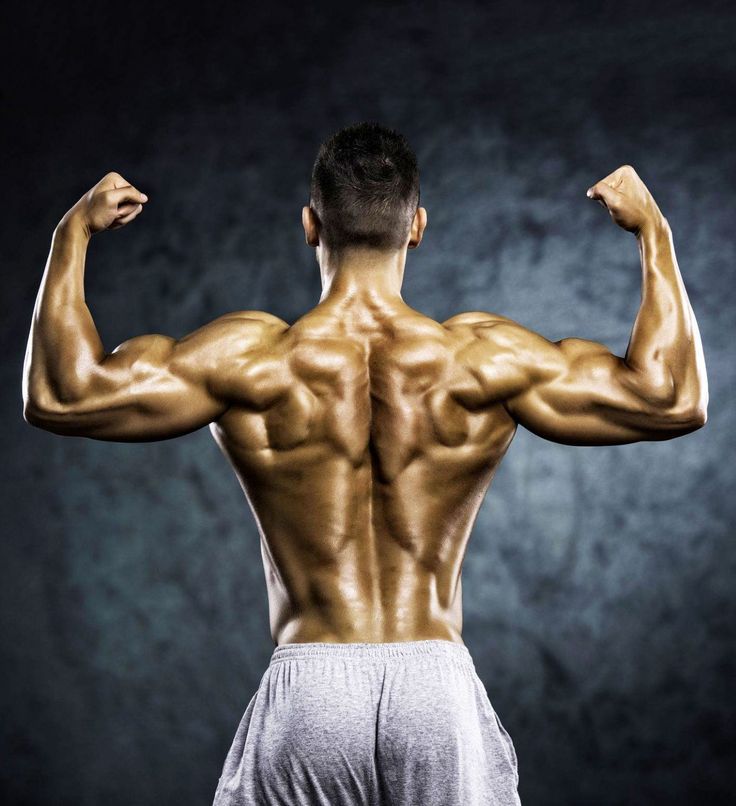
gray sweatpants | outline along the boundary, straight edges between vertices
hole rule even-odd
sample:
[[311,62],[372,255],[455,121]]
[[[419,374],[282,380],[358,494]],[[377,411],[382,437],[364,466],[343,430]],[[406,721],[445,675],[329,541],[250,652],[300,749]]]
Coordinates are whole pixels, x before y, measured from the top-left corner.
[[466,646],[445,639],[387,643],[293,643],[275,647],[268,667],[239,724],[218,783],[212,806],[519,806],[517,757],[512,741],[493,708]]

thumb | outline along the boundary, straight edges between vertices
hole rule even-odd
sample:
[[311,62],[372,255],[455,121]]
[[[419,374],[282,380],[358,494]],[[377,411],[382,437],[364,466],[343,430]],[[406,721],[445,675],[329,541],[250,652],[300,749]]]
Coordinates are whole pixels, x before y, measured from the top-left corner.
[[118,205],[124,202],[138,203],[147,201],[148,197],[133,186],[129,185],[107,191],[108,195],[113,204]]
[[621,197],[620,193],[604,181],[600,181],[587,190],[587,196],[592,199],[602,201],[608,207],[615,205]]

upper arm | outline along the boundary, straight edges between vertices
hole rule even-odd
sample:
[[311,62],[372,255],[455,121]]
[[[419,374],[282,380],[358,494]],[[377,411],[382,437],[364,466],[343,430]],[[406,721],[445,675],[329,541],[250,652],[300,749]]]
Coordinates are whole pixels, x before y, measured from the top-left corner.
[[514,420],[539,436],[561,444],[580,445],[622,444],[640,441],[669,439],[697,429],[702,424],[692,412],[681,407],[670,377],[653,377],[637,371],[601,343],[581,338],[567,338],[553,342],[507,318],[494,316],[473,326],[477,337],[485,346],[483,352],[493,365],[504,387],[503,405]]
[[234,373],[239,361],[251,351],[267,343],[276,330],[284,330],[288,325],[276,317],[257,311],[241,311],[221,316],[180,339],[158,334],[141,335],[122,343],[91,369],[84,392],[78,399],[58,404],[53,410],[39,413],[35,424],[55,433],[126,442],[163,440],[191,432],[215,420],[225,412],[232,401]]

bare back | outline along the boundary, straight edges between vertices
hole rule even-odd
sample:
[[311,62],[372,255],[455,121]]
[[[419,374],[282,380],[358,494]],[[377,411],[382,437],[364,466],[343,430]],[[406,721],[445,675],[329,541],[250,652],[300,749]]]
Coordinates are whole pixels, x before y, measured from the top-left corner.
[[399,294],[407,249],[419,245],[426,222],[425,208],[417,207],[404,250],[334,256],[324,251],[313,210],[302,208],[306,242],[320,249],[318,259],[326,297],[292,326],[270,314],[255,310],[229,312],[179,339],[157,333],[135,336],[107,353],[83,296],[84,258],[91,233],[128,224],[148,198],[112,171],[67,212],[56,228],[35,307],[23,369],[23,415],[28,423],[56,434],[125,442],[170,439],[208,426],[238,475],[259,526],[275,642],[385,642],[440,638],[462,643],[461,567],[476,512],[519,423],[542,438],[569,445],[602,445],[677,438],[703,427],[707,420],[708,384],[700,333],[678,268],[670,226],[634,169],[625,164],[589,189],[588,196],[601,202],[618,225],[636,235],[642,267],[641,303],[624,357],[616,355],[600,342],[572,337],[553,342],[505,317],[480,311],[458,315],[440,324],[407,306]]
[[[499,401],[488,400],[473,350],[477,341],[461,316],[442,325],[410,308],[353,323],[342,312],[320,305],[270,339],[263,349],[251,352],[242,372],[241,405],[233,405],[210,429],[235,469],[259,525],[271,616],[271,631],[276,643],[314,641],[397,641],[439,638],[462,642],[461,568],[471,528],[486,491],[517,427]],[[502,392],[502,378],[495,385]]]

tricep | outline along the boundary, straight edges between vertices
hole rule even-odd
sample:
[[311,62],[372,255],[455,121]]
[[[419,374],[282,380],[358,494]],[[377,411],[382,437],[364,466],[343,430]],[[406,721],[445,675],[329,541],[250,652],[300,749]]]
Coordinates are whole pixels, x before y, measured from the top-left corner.
[[624,359],[611,353],[605,345],[585,339],[567,338],[554,343],[538,337],[530,340],[530,348],[537,360],[527,367],[525,388],[506,402],[506,408],[517,421],[538,435],[556,442],[578,445],[621,444],[639,441],[671,439],[697,429],[700,425],[698,415],[682,403],[665,366],[647,375],[629,366]]

